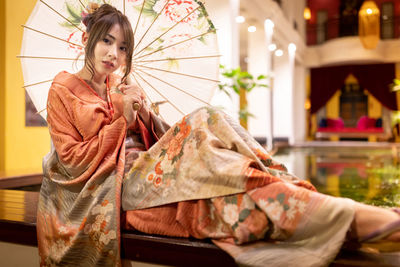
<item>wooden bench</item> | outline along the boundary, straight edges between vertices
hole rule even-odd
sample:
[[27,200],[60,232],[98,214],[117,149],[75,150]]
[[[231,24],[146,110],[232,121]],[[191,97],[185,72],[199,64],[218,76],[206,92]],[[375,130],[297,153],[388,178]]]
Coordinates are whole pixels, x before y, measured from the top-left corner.
[[[227,253],[220,249],[208,240],[200,240],[188,238],[174,238],[144,234],[139,232],[129,231],[122,231],[121,236],[121,256],[126,259],[143,262],[175,266],[237,266],[234,261]],[[36,214],[38,197],[39,193],[17,190],[0,189],[0,241],[31,246],[37,246],[36,231]],[[400,266],[400,254],[379,254],[367,253],[359,251],[352,251],[342,250],[331,265],[332,266]]]
[[[122,257],[131,260],[168,265],[179,266],[187,265],[189,262],[191,266],[236,266],[234,261],[228,254],[217,247],[209,241],[183,238],[173,238],[143,234],[138,232],[130,231],[124,231],[121,233],[122,239]],[[33,192],[14,190],[6,190],[2,189],[0,192],[0,241],[32,246],[37,246],[36,229],[36,216],[37,204],[39,193]]]
[[43,177],[42,174],[19,175],[17,176],[4,176],[0,174],[0,189],[14,188],[18,188],[28,186],[33,186],[40,185]]

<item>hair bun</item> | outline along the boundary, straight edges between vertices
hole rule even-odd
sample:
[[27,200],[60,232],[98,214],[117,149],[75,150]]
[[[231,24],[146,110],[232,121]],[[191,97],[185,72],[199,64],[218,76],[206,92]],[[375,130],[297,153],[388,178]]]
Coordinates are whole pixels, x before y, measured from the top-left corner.
[[91,24],[90,22],[93,16],[93,13],[99,9],[100,5],[98,3],[90,2],[89,2],[86,8],[86,9],[88,13],[84,15],[84,17],[82,18],[82,22],[87,28],[89,24]]
[[89,1],[87,8],[88,13],[91,14],[95,12],[100,6],[98,3],[90,2]]

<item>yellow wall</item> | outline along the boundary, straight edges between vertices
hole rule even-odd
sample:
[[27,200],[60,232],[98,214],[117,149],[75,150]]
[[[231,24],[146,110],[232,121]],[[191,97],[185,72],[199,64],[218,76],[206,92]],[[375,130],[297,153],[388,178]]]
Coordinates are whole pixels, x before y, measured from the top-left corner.
[[23,87],[23,80],[20,62],[16,57],[20,52],[23,31],[21,25],[25,24],[37,0],[5,0],[5,9],[5,44],[6,52],[5,57],[2,57],[2,64],[5,64],[5,77],[1,80],[4,80],[5,96],[5,112],[0,115],[5,117],[5,148],[1,147],[2,153],[4,153],[5,159],[4,166],[0,170],[7,175],[41,172],[41,162],[42,158],[50,149],[50,141],[47,127],[25,127],[25,95]]
[[375,118],[375,119],[383,117],[382,116],[382,105],[373,95],[368,92],[366,92],[368,96],[368,117]]
[[340,100],[341,90],[337,90],[336,92],[327,103],[326,106],[326,117],[329,118],[336,119],[340,117]]
[[5,57],[5,2],[0,0],[0,171],[5,169],[5,164],[5,115],[4,117],[5,111],[5,71],[4,73],[5,65],[5,61],[3,60]]

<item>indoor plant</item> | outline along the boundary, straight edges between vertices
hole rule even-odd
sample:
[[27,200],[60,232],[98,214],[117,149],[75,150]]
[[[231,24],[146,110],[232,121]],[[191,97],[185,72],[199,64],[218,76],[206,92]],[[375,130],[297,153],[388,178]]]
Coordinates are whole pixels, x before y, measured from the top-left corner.
[[250,92],[256,87],[263,87],[267,88],[269,86],[266,84],[267,80],[267,75],[260,75],[256,77],[246,71],[242,71],[240,67],[232,69],[228,69],[224,66],[220,65],[221,74],[225,79],[227,83],[221,82],[219,85],[219,89],[224,92],[231,97],[231,91],[239,95],[240,102],[239,105],[239,116],[240,124],[247,130],[247,122],[249,117],[254,115],[248,112],[248,104],[246,94]]

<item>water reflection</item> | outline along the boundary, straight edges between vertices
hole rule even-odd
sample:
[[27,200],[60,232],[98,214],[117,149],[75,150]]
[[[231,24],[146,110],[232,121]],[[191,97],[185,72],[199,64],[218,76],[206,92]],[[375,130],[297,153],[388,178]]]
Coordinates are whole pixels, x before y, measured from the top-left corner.
[[325,147],[303,148],[285,148],[281,149],[275,154],[274,158],[287,166],[290,172],[311,182],[320,192],[335,196],[346,197],[369,204],[381,206],[400,206],[400,165],[399,160],[400,154],[399,147],[394,146],[392,147],[379,148],[361,147]]

